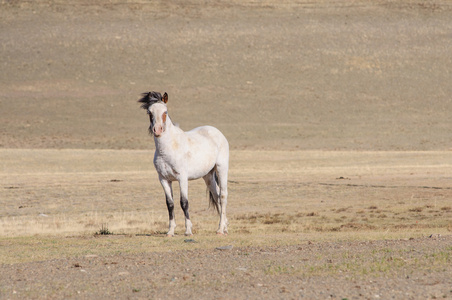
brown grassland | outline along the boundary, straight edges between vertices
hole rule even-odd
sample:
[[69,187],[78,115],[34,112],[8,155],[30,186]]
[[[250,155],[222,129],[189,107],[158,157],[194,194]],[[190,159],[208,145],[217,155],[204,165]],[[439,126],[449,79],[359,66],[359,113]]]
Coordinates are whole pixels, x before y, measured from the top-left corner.
[[[177,1],[120,1],[0,0],[0,253],[0,299],[134,298],[159,299],[329,299],[411,299],[452,298],[452,84],[452,5],[446,1]],[[185,130],[204,124],[216,126],[227,136],[231,147],[228,208],[229,236],[216,236],[219,218],[209,206],[203,180],[189,182],[189,197],[194,236],[185,238],[182,210],[176,209],[176,237],[165,237],[168,224],[165,200],[153,164],[153,140],[147,135],[148,119],[136,102],[143,91],[169,92],[169,116]]]

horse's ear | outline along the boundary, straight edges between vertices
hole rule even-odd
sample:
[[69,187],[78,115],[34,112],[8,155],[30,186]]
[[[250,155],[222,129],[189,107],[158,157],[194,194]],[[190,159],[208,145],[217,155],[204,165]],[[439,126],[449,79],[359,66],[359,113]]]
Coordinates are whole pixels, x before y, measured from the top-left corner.
[[168,101],[168,94],[165,92],[162,98],[162,101],[165,103],[169,102]]

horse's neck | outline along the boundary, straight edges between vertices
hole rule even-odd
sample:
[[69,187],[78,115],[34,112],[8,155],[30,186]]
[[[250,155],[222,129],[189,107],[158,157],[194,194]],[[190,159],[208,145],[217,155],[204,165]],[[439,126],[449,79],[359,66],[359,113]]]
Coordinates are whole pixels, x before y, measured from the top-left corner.
[[181,129],[177,127],[169,120],[168,119],[165,131],[160,137],[154,137],[155,144],[156,148],[156,152],[161,153],[167,153],[172,151],[174,147],[174,141],[181,140],[182,137],[184,133]]

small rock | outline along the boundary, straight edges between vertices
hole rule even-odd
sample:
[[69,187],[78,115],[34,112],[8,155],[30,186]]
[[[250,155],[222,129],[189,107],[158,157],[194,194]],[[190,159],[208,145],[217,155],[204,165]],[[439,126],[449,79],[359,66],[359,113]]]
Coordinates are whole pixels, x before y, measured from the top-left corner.
[[217,250],[223,251],[228,250],[234,249],[233,248],[233,246],[231,245],[226,245],[228,246],[223,246],[215,248]]
[[196,243],[198,242],[193,239],[185,239],[184,242],[187,243]]
[[120,272],[116,275],[121,276],[125,276],[131,274],[129,272],[125,271],[124,272]]

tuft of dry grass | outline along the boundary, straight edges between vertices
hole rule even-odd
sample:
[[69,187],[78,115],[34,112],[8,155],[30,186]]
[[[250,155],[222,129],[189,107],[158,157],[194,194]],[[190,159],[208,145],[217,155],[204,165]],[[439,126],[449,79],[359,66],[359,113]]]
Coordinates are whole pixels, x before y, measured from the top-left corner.
[[410,208],[409,211],[412,212],[422,212],[424,208],[425,207],[416,207],[414,208]]

